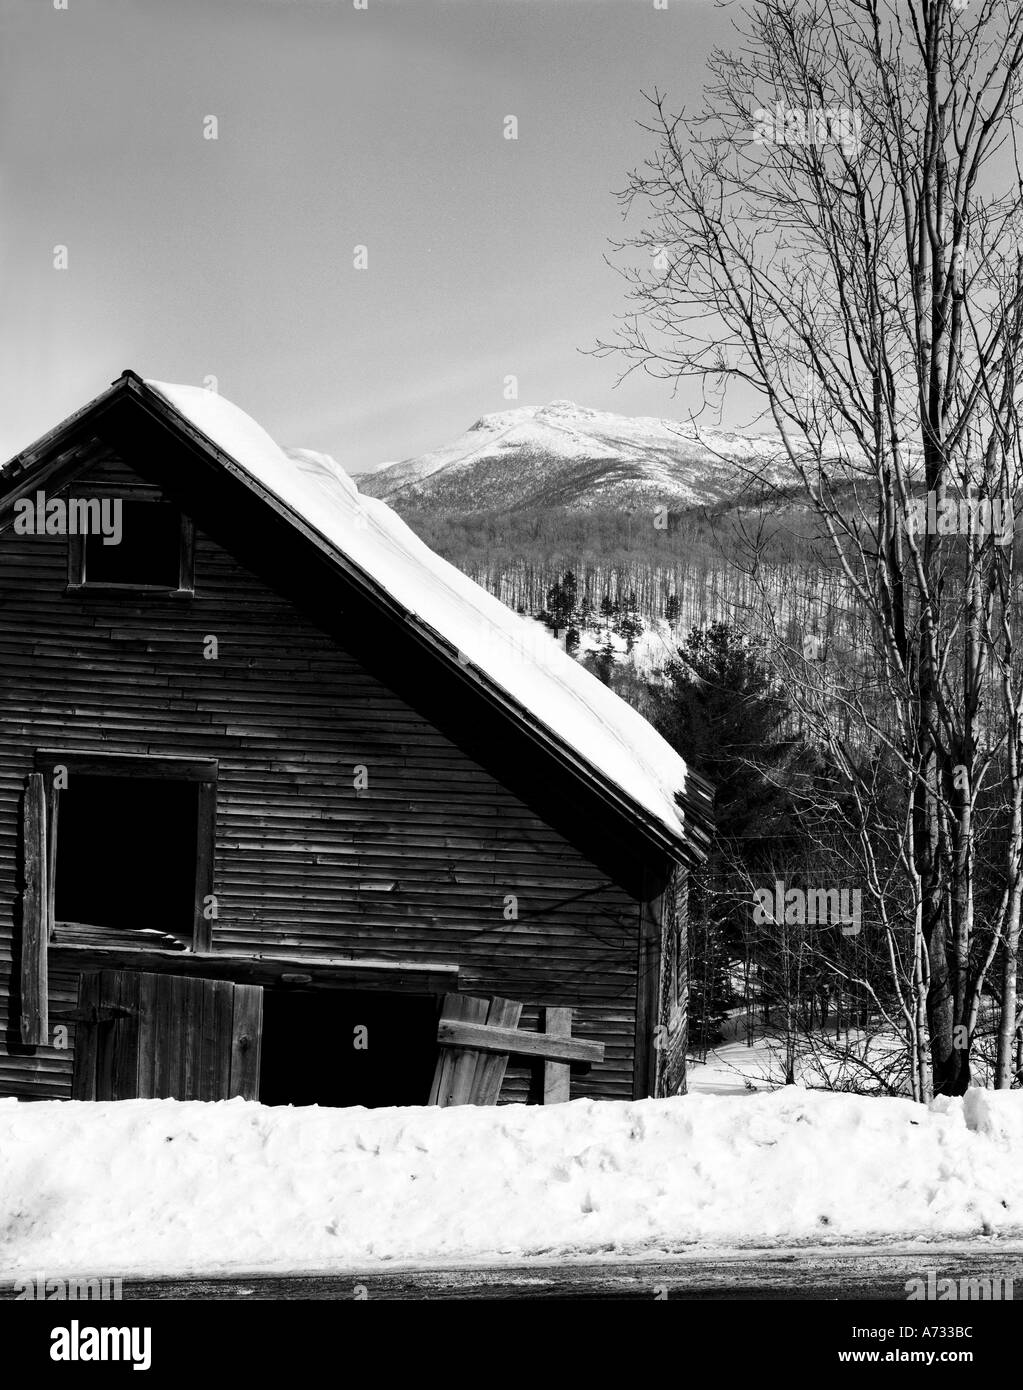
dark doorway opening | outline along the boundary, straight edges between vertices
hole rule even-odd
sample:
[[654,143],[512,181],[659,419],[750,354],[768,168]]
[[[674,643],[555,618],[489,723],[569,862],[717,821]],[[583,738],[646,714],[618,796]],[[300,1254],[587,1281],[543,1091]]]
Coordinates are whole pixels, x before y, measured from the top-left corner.
[[437,1057],[438,1001],[431,997],[266,988],[263,999],[263,1026],[259,1101],[269,1105],[367,1106],[427,1105]]
[[71,772],[67,788],[59,792],[54,915],[57,920],[121,930],[151,928],[174,935],[190,945],[193,937],[197,875],[198,782],[84,774]]

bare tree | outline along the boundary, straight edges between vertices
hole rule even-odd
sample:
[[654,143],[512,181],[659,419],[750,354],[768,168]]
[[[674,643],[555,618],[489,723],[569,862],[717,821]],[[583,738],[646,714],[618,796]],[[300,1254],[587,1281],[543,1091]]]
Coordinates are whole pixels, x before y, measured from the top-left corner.
[[[1023,9],[1013,0],[762,0],[739,13],[737,52],[715,52],[706,109],[692,120],[671,111],[663,93],[649,97],[655,152],[631,177],[622,201],[643,214],[643,229],[619,245],[632,301],[615,340],[599,350],[626,352],[635,368],[675,381],[699,378],[708,410],[732,390],[783,438],[779,462],[760,481],[795,485],[818,519],[822,541],[870,630],[872,701],[858,684],[833,680],[824,700],[801,684],[794,692],[817,720],[862,809],[860,836],[871,833],[871,789],[850,738],[875,742],[898,770],[903,799],[893,848],[911,923],[910,998],[926,1004],[920,1046],[929,1049],[931,1075],[922,1090],[958,1094],[970,1083],[969,1047],[993,967],[1003,977],[997,1085],[1011,1084],[1017,1028],[1016,979],[1023,880],[1023,684],[1017,647],[1020,599],[1013,544],[992,524],[997,504],[1011,527],[1019,485],[1018,378],[1023,352],[1023,191],[1016,138],[1023,46]],[[1005,780],[1005,820],[998,837],[998,900],[985,923],[975,922],[979,798],[996,769]],[[865,872],[877,854],[868,837],[861,845]],[[888,880],[876,878],[878,902],[891,895]]]

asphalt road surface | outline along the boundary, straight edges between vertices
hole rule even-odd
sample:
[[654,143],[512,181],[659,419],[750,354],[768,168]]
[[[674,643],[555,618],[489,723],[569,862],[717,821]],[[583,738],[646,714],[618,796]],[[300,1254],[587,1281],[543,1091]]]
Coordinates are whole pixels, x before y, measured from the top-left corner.
[[[717,1258],[682,1256],[671,1260],[475,1266],[320,1274],[176,1279],[123,1279],[124,1300],[240,1300],[244,1301],[375,1300],[702,1300],[907,1300],[907,1281],[934,1271],[936,1278],[981,1278],[1013,1280],[1013,1298],[1023,1300],[1023,1248],[1008,1250],[994,1245],[985,1248],[923,1247],[893,1251],[878,1247],[824,1250],[744,1252]],[[0,1300],[14,1297],[10,1281],[0,1284]]]

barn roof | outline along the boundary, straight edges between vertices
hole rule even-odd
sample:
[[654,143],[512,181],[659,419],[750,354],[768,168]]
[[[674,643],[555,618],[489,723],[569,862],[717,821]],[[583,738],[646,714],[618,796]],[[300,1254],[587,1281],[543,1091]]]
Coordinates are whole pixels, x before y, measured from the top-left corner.
[[[566,653],[535,623],[522,617],[427,547],[383,501],[360,494],[354,481],[328,455],[300,449],[283,450],[256,421],[214,391],[199,387],[142,380],[131,372],[120,379],[168,417],[209,442],[223,463],[277,502],[289,520],[359,572],[365,581],[424,626],[451,660],[477,673],[587,766],[595,779],[614,788],[689,858],[696,840],[705,840],[711,799],[705,782],[689,772],[684,761],[642,716]],[[61,427],[7,465],[22,481],[30,461],[42,458]],[[697,836],[685,827],[687,814],[703,823]],[[64,424],[79,423],[88,407]]]

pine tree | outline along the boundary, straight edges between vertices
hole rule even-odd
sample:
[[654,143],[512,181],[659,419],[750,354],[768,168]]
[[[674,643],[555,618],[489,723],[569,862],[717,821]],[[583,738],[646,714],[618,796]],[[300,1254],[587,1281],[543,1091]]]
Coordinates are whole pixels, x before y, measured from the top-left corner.
[[624,614],[614,623],[614,631],[625,640],[627,653],[631,655],[637,640],[642,634],[644,630],[642,622],[634,612]]
[[745,863],[758,856],[776,839],[786,840],[791,829],[791,806],[765,774],[783,764],[795,751],[794,741],[782,732],[788,709],[782,692],[763,658],[763,643],[740,635],[726,623],[715,622],[705,629],[693,628],[665,669],[666,684],[658,697],[655,722],[662,735],[699,772],[716,785],[715,810],[718,839],[734,847]]
[[[704,1051],[720,1039],[720,1029],[731,1003],[730,962],[746,953],[749,892],[735,892],[729,881],[737,868],[744,879],[768,868],[791,852],[800,835],[797,815],[787,794],[780,791],[768,774],[796,755],[794,744],[782,731],[788,707],[763,657],[762,643],[745,639],[726,623],[716,622],[705,629],[693,628],[665,669],[666,684],[655,694],[654,724],[690,765],[715,785],[715,841],[706,864],[691,878],[690,997],[690,1033],[694,1046]],[[757,948],[771,953],[770,940]]]
[[577,614],[577,582],[575,574],[570,569],[547,590],[545,606],[539,615],[540,620],[550,629],[555,637],[559,636],[561,631],[574,625]]

